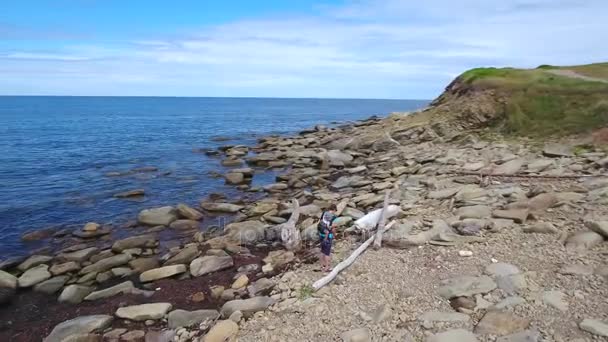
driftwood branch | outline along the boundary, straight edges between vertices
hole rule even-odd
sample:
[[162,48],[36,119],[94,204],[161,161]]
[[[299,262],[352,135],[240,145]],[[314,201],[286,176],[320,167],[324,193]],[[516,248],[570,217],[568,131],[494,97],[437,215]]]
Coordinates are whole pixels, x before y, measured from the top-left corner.
[[[343,270],[347,268],[352,264],[353,264],[357,257],[365,251],[372,243],[377,236],[373,235],[354,251],[348,258],[341,262],[328,274],[322,278],[313,283],[312,288],[316,291],[328,284]],[[385,227],[384,231],[389,230],[397,221],[392,221]]]
[[513,174],[491,173],[470,172],[466,171],[456,171],[452,172],[447,172],[443,175],[469,175],[478,176],[485,177],[483,176],[500,177],[528,178],[532,178],[561,179],[570,179],[587,178],[604,177],[608,177],[608,175],[536,175],[520,173]]
[[291,215],[288,221],[284,223],[280,226],[281,233],[281,237],[283,244],[287,250],[295,250],[299,248],[301,240],[300,231],[295,227],[299,219],[300,208],[297,199],[293,199],[293,210]]
[[384,231],[384,227],[386,224],[388,213],[387,211],[390,198],[391,191],[389,189],[387,192],[386,190],[383,206],[378,224],[375,238],[374,243],[374,249],[379,249],[381,246],[383,231]]

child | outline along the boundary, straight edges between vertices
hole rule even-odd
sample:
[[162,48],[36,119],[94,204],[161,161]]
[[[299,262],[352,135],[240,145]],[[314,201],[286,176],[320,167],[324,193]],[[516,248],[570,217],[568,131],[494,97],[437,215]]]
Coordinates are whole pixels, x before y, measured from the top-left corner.
[[331,249],[334,237],[335,231],[335,226],[333,222],[336,218],[336,207],[333,203],[327,210],[322,213],[321,218],[318,224],[318,229],[321,248],[322,253],[320,258],[321,266],[321,270],[325,272],[331,272]]

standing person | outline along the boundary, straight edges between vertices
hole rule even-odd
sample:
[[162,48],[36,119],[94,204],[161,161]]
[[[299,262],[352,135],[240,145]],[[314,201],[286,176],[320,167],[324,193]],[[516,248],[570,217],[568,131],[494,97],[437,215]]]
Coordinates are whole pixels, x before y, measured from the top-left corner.
[[321,247],[321,255],[320,259],[321,265],[321,270],[325,272],[331,272],[331,249],[335,233],[335,226],[333,223],[336,218],[336,205],[332,204],[327,210],[322,213],[321,218],[318,224],[318,228],[319,236]]

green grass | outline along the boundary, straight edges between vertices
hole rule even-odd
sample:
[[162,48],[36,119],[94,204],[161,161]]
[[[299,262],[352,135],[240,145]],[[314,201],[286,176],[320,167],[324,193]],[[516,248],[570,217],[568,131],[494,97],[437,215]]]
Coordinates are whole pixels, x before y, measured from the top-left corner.
[[475,89],[493,89],[498,97],[504,100],[504,108],[497,108],[498,111],[502,111],[505,117],[495,124],[504,133],[539,137],[556,134],[574,134],[588,132],[599,127],[608,126],[608,83],[599,82],[557,75],[546,72],[547,69],[558,68],[573,70],[579,73],[594,77],[608,76],[608,63],[583,66],[571,67],[557,67],[545,65],[531,70],[507,68],[500,69],[494,68],[479,68],[470,70],[461,75],[461,80]]
[[299,289],[298,298],[302,301],[307,299],[311,297],[314,293],[314,289],[309,285],[305,285]]

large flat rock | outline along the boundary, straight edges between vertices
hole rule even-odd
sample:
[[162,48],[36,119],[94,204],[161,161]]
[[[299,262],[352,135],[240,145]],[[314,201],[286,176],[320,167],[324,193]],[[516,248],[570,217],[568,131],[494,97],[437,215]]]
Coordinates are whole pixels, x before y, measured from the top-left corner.
[[232,257],[228,256],[203,256],[192,261],[190,265],[190,271],[192,275],[196,277],[213,272],[229,268],[234,265]]
[[146,271],[140,274],[140,282],[148,282],[152,281],[166,278],[174,276],[178,274],[181,274],[187,271],[186,265],[181,264],[175,265],[166,266]]
[[481,276],[477,277],[471,276],[460,276],[453,278],[447,279],[441,282],[441,286],[438,290],[439,295],[447,299],[451,299],[457,297],[463,297],[472,296],[476,294],[484,294],[496,289],[497,285],[489,276]]
[[58,324],[44,340],[44,342],[62,342],[71,336],[78,335],[83,335],[103,330],[111,324],[113,317],[108,315],[92,315],[90,316],[81,316]]
[[222,307],[220,312],[223,318],[228,318],[234,311],[241,311],[246,317],[250,316],[256,312],[265,310],[271,305],[275,303],[275,300],[269,297],[265,296],[260,296],[247,299],[239,299],[230,301],[225,303]]
[[146,303],[148,304],[143,304],[124,307],[119,308],[116,312],[115,315],[120,318],[136,321],[155,320],[163,318],[172,308],[172,304],[168,303]]

